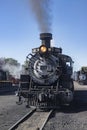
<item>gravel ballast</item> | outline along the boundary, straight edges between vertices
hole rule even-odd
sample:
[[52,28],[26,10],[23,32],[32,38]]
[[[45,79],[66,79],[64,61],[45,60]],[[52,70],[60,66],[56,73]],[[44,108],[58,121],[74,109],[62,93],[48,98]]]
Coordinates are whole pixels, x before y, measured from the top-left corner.
[[69,107],[65,107],[58,109],[60,110],[55,111],[52,117],[48,122],[45,127],[44,130],[87,130],[87,85],[79,85],[78,83],[74,83],[75,87],[75,98],[73,104]]
[[85,112],[84,109],[80,111],[79,110],[78,108],[76,111],[76,109],[72,111],[67,109],[65,110],[66,109],[63,110],[62,108],[61,112],[59,109],[59,111],[55,111],[54,117],[52,117],[46,125],[44,130],[87,130],[87,108]]
[[[55,111],[54,112],[52,116],[49,120],[44,129],[45,130],[87,130],[87,85],[80,85],[77,83],[75,83],[75,96],[74,101],[70,107],[63,107]],[[18,99],[19,98],[14,95],[7,95],[3,96],[0,96],[0,130],[7,130],[23,116],[32,109],[29,108],[26,108],[25,103],[21,105],[17,105],[16,102]]]
[[19,105],[16,104],[17,98],[19,98],[14,95],[7,95],[5,96],[0,96],[0,130],[7,130],[15,123],[23,116],[28,112],[29,112],[30,109],[25,107],[25,104]]

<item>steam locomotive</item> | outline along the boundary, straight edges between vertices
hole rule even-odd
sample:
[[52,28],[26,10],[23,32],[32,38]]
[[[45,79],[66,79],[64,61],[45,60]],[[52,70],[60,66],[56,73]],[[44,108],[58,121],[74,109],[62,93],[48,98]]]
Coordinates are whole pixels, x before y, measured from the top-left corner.
[[82,66],[80,70],[79,71],[75,71],[73,75],[73,79],[76,81],[81,85],[87,85],[87,66]]
[[72,76],[73,70],[73,61],[70,56],[69,56],[62,54],[62,48],[51,47],[51,43],[52,35],[51,33],[41,33],[40,36],[41,41],[42,39],[42,44],[40,47],[32,49],[32,54],[28,54],[28,55],[26,58],[28,65],[27,70],[28,74],[26,75],[21,75],[19,88],[18,92],[19,100],[19,105],[22,101],[22,97],[24,97],[28,107],[33,106],[41,108],[56,108],[61,104],[69,104],[72,102],[74,94],[74,88]]

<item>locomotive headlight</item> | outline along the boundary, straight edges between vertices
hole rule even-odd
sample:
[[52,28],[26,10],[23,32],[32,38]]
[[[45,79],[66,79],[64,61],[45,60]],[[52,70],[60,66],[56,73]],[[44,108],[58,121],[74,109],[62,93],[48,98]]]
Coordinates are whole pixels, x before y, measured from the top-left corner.
[[40,48],[40,52],[44,53],[48,51],[47,50],[46,46],[42,45]]

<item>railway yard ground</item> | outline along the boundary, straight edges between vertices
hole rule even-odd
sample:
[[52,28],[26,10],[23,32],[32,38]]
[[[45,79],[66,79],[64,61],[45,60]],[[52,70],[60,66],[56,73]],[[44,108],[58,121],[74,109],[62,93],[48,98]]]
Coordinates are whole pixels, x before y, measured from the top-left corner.
[[[75,82],[74,84],[75,88],[75,95],[74,100],[71,106],[64,107],[60,108],[59,109],[54,111],[51,117],[47,123],[44,129],[45,130],[87,130],[87,85],[79,85],[79,84]],[[29,108],[26,108],[25,105],[26,105],[25,103],[21,105],[17,105],[16,102],[18,97],[13,94],[11,96],[11,94],[9,95],[1,95],[0,98],[0,130],[7,130],[22,117],[27,113],[33,109]],[[28,130],[27,128],[26,130]]]

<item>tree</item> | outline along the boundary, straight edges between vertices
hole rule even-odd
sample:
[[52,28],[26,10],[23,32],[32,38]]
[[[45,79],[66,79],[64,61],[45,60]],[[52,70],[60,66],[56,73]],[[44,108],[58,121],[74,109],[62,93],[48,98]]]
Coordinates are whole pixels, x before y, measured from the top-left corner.
[[16,66],[20,66],[20,62],[19,64],[18,61],[12,58],[5,58],[5,64],[13,65]]

